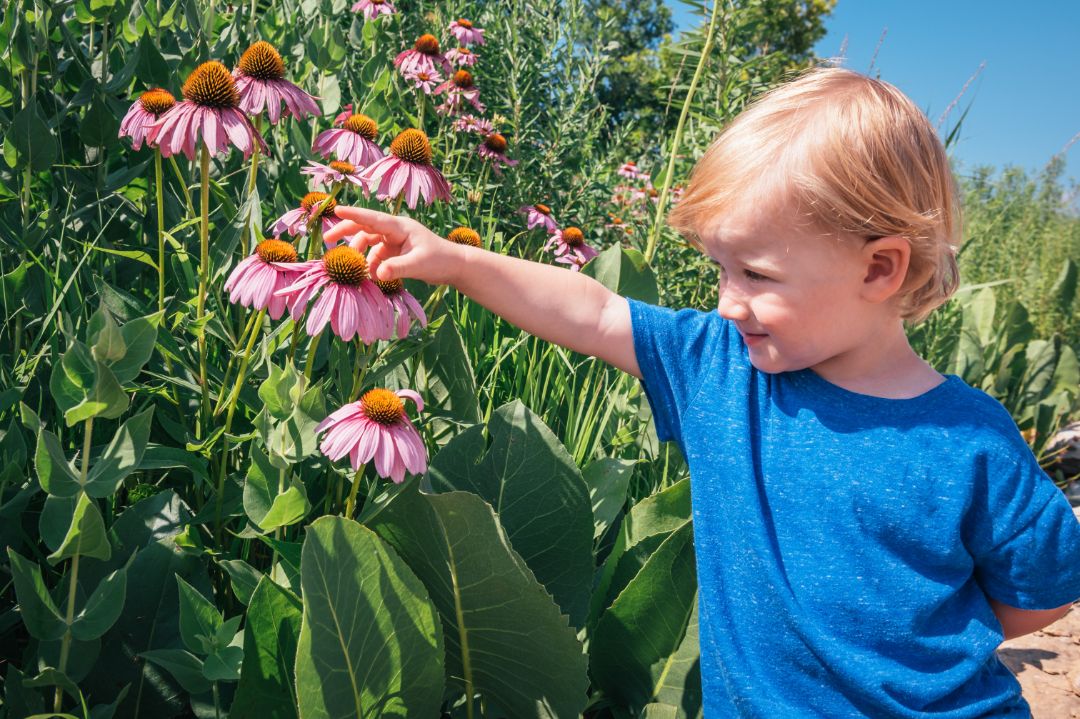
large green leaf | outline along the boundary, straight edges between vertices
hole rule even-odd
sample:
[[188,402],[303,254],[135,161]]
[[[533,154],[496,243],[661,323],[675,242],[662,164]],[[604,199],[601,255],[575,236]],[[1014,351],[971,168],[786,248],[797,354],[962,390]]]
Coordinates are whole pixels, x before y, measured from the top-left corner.
[[177,576],[179,596],[180,630],[184,645],[193,653],[208,654],[213,640],[223,625],[223,619],[221,614],[213,603],[181,577]]
[[592,462],[583,470],[582,475],[588,488],[594,519],[594,539],[599,539],[616,519],[626,500],[626,493],[635,462],[616,458],[605,457]]
[[680,693],[681,687],[672,685],[680,675],[685,680],[694,655],[678,654],[688,630],[696,601],[697,584],[694,562],[692,524],[688,522],[669,535],[600,619],[590,645],[590,674],[605,694],[637,710],[657,698],[661,690],[669,697]]
[[111,555],[111,546],[105,532],[104,521],[96,503],[85,494],[80,494],[77,501],[71,525],[59,548],[46,558],[54,566],[65,559],[79,555],[107,561]]
[[475,493],[492,505],[514,548],[577,628],[583,625],[587,611],[593,571],[592,540],[594,532],[592,510],[587,488],[574,462],[560,442],[539,417],[517,400],[496,409],[487,427],[491,440],[490,446],[485,447],[483,426],[473,427],[453,439],[431,462],[428,478],[434,491],[464,490]]
[[446,646],[446,669],[449,682],[460,691],[468,685],[505,714],[519,719],[578,716],[586,706],[587,662],[573,628],[512,546],[490,505],[470,492],[453,492],[437,495],[420,494],[415,484],[408,487],[370,521],[376,532],[393,546],[426,585],[441,618]]
[[24,558],[9,547],[7,551],[15,586],[15,592],[23,622],[31,636],[43,640],[59,639],[65,632],[67,628],[64,618],[55,604],[44,582],[38,565]]
[[88,474],[86,492],[92,497],[101,498],[110,496],[128,475],[139,467],[148,440],[154,407],[150,405],[148,409],[130,418],[121,426],[103,454],[94,464]]
[[437,445],[445,444],[456,431],[454,425],[478,423],[481,416],[474,373],[462,339],[455,323],[444,317],[430,342],[424,346],[422,354],[426,380],[427,413],[430,417]]
[[296,673],[300,712],[305,719],[411,715],[422,717],[437,716],[443,689],[442,635],[436,611],[424,586],[406,564],[369,529],[344,517],[323,516],[308,527],[303,547],[301,571],[304,602],[302,626],[296,652]]
[[298,701],[293,674],[298,637],[301,629],[302,603],[296,595],[263,576],[252,594],[247,613],[244,651],[245,657],[238,686],[230,714],[231,719],[296,719]]
[[38,433],[38,440],[35,455],[35,465],[41,487],[51,495],[64,498],[74,498],[81,490],[78,473],[67,460],[58,438],[51,432],[42,428]]
[[617,244],[603,251],[583,267],[582,274],[596,279],[617,294],[653,304],[660,304],[655,274],[639,250],[623,248]]
[[251,452],[252,461],[246,476],[243,493],[243,506],[248,517],[263,531],[272,531],[278,527],[291,525],[303,519],[311,508],[304,485],[297,478],[286,484],[286,479],[292,476],[292,470],[274,466],[260,447],[253,446]]
[[82,610],[76,615],[72,627],[72,632],[75,638],[84,641],[89,641],[100,637],[111,628],[119,617],[123,607],[126,587],[126,566],[113,572],[100,582]]
[[668,488],[645,499],[632,507],[623,520],[614,547],[605,561],[598,584],[593,593],[590,605],[589,625],[594,627],[602,612],[634,577],[652,554],[669,535],[689,522],[691,515],[691,496],[689,479],[684,479]]

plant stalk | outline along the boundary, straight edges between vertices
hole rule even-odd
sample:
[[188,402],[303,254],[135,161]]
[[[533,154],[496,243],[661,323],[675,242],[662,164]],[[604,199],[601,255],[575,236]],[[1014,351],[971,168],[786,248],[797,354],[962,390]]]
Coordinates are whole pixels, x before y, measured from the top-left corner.
[[[209,150],[204,140],[201,146],[201,211],[199,284],[196,309],[196,321],[201,322],[205,315],[205,304],[209,272],[208,259],[209,187],[209,171],[210,161]],[[197,341],[199,354],[199,382],[202,393],[201,413],[203,422],[209,420],[209,390],[207,380],[206,353],[206,335],[204,325],[200,330]]]

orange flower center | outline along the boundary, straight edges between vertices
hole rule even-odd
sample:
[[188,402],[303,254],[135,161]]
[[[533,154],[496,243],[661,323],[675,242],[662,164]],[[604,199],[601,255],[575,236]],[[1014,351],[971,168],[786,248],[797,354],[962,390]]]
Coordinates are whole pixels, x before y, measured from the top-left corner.
[[622,220],[618,217],[613,215],[610,215],[611,220],[613,224],[618,225],[622,224]]
[[453,79],[453,83],[460,88],[468,88],[472,87],[474,82],[473,77],[469,71],[461,69],[455,72]]
[[366,259],[355,249],[346,245],[331,248],[324,256],[323,261],[324,269],[332,281],[338,284],[357,286],[369,277]]
[[477,232],[467,227],[458,227],[451,231],[447,237],[448,240],[455,243],[469,245],[478,248],[482,246],[481,238]]
[[274,239],[266,239],[258,244],[255,251],[264,262],[298,262],[298,256],[294,246],[290,243],[285,241]]
[[457,23],[461,27],[469,29],[473,29],[473,24],[469,20],[463,19],[458,19]]
[[343,128],[358,134],[369,140],[374,141],[377,135],[377,125],[373,119],[363,114],[352,114],[343,124]]
[[244,52],[239,61],[238,66],[241,72],[250,77],[261,80],[273,80],[282,79],[286,73],[283,61],[277,50],[266,41],[258,41],[252,45]]
[[439,44],[437,39],[431,34],[423,34],[415,41],[414,49],[419,52],[426,55],[439,55]]
[[239,102],[239,95],[232,76],[223,64],[217,61],[211,60],[196,67],[183,84],[182,93],[186,99],[196,104],[206,107],[223,109],[236,107]]
[[353,174],[356,170],[355,166],[351,163],[343,161],[336,161],[336,160],[329,163],[330,168],[338,172],[345,174]]
[[400,397],[392,391],[381,388],[375,388],[366,392],[360,399],[362,411],[369,419],[384,425],[392,425],[402,421],[405,417],[404,405]]
[[399,279],[389,280],[381,280],[373,278],[375,283],[383,293],[383,294],[388,296],[396,294],[404,290],[404,286],[403,281]]
[[139,100],[144,110],[151,113],[156,116],[159,116],[173,107],[176,103],[175,97],[168,91],[162,88],[154,88],[141,94]]
[[649,188],[648,190],[648,194],[650,198],[654,198],[658,196],[658,191],[654,188]]
[[416,72],[416,78],[422,82],[426,82],[430,80],[431,76],[427,72],[423,71]]
[[432,150],[427,137],[422,131],[413,128],[409,128],[401,132],[392,142],[390,146],[390,152],[397,157],[410,163],[422,165],[431,165],[432,159]]
[[584,244],[584,236],[582,231],[576,227],[566,227],[562,233],[562,239],[569,247],[578,247]]
[[504,155],[508,147],[507,141],[505,139],[500,133],[493,133],[486,136],[485,141],[485,146],[492,151]]
[[533,206],[537,211],[544,215],[550,215],[551,209],[547,206],[543,204],[538,203]]
[[[312,208],[321,203],[329,197],[328,194],[320,192],[309,192],[301,201],[301,207],[306,211],[311,212]],[[321,211],[318,216],[323,217],[332,216],[336,205],[336,200],[331,199]]]

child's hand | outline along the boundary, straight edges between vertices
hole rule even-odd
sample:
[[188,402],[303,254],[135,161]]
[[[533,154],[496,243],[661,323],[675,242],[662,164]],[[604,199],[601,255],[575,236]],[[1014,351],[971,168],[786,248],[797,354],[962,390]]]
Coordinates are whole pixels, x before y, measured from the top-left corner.
[[372,246],[368,255],[369,271],[372,277],[383,281],[402,278],[415,278],[431,284],[452,284],[457,270],[462,265],[461,246],[437,236],[422,224],[412,219],[363,208],[338,205],[334,212],[343,221],[325,233],[324,240],[331,245],[345,237],[351,237],[349,244],[362,253]]

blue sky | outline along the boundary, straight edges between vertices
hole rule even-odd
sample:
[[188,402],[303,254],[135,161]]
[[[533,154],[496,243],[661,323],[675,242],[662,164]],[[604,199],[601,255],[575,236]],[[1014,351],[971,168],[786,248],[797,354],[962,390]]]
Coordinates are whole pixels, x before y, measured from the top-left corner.
[[[814,48],[820,57],[836,56],[847,36],[845,67],[866,73],[884,29],[888,30],[874,61],[873,74],[901,89],[921,107],[934,123],[984,61],[986,65],[949,116],[942,130],[957,120],[969,100],[974,101],[951,155],[960,162],[959,170],[979,164],[1020,166],[1031,172],[1038,171],[1080,131],[1080,84],[1076,80],[1080,64],[1080,3],[1076,0],[1026,0],[1018,3],[1001,0],[840,0],[826,22],[827,34]],[[678,28],[691,27],[700,21],[687,6],[675,0],[668,0]],[[1080,181],[1080,140],[1068,151],[1065,177]]]

